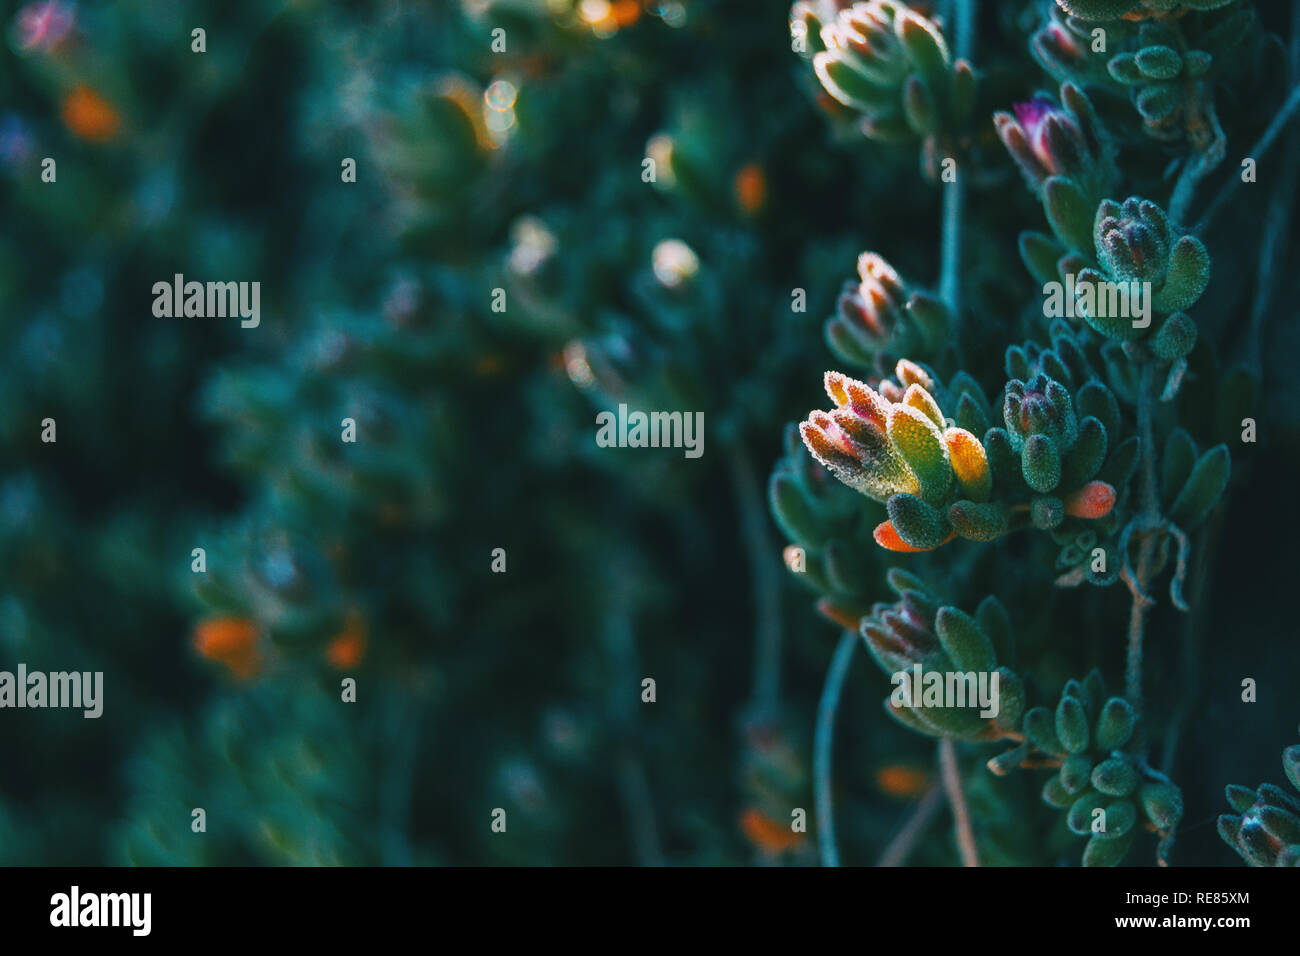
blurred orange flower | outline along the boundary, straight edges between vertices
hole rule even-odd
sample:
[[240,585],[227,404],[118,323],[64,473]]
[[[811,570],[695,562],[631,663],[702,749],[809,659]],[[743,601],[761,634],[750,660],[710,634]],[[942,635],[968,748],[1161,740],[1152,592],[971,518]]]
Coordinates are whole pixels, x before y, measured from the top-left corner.
[[743,211],[749,215],[760,211],[765,204],[767,196],[767,181],[762,167],[754,163],[750,163],[740,169],[735,176],[734,185],[738,203]]
[[82,85],[75,88],[65,97],[62,109],[62,117],[69,130],[82,139],[98,143],[107,142],[115,137],[121,125],[120,116],[110,103],[89,87]]
[[798,846],[803,842],[804,834],[794,832],[789,825],[772,819],[757,808],[749,807],[741,816],[740,825],[745,837],[758,848],[770,854],[776,854],[788,851]]
[[367,644],[364,627],[364,622],[359,613],[353,612],[348,617],[343,630],[330,641],[326,651],[326,659],[333,668],[340,670],[348,670],[358,667],[364,658]]
[[255,623],[246,619],[231,617],[221,617],[200,622],[195,631],[194,645],[200,654],[209,659],[225,664],[236,678],[246,681],[256,675],[260,668],[261,658],[257,648],[258,640],[258,629]]
[[634,0],[614,0],[611,6],[611,15],[620,29],[634,24],[639,18],[641,13],[640,5]]
[[895,764],[881,768],[876,774],[876,783],[880,790],[886,794],[896,797],[911,797],[922,791],[929,782],[930,776],[925,770],[912,766]]

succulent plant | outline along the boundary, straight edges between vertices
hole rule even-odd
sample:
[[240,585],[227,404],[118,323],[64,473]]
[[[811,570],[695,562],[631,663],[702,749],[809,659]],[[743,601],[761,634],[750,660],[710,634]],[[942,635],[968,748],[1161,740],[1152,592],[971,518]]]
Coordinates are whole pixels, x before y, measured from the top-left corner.
[[1199,80],[1209,72],[1213,59],[1211,54],[1202,50],[1178,51],[1179,39],[1166,28],[1144,25],[1139,41],[1140,45],[1134,52],[1119,52],[1107,62],[1107,70],[1113,79],[1127,87],[1133,104],[1141,116],[1147,132],[1157,139],[1177,139],[1184,133],[1180,125],[1186,107],[1185,89],[1189,82]]
[[857,259],[858,281],[847,280],[837,302],[836,313],[825,322],[824,332],[827,344],[833,353],[845,362],[874,370],[879,375],[886,375],[903,355],[926,359],[934,357],[945,343],[951,320],[942,301],[929,293],[909,289],[884,258],[874,253],[865,252]]
[[[1096,24],[1069,14],[1063,8],[1048,3],[1043,21],[1030,38],[1030,50],[1037,62],[1056,80],[1082,84],[1105,83],[1110,79],[1106,68],[1107,56],[1097,50]],[[1128,29],[1127,22],[1122,22],[1106,26],[1107,37],[1111,42]]]
[[[1154,296],[1151,304],[1156,312],[1170,314],[1191,307],[1201,296],[1209,282],[1210,262],[1204,244],[1195,236],[1177,231],[1158,204],[1132,196],[1122,203],[1105,200],[1097,207],[1094,230],[1096,254],[1101,267],[1098,272],[1086,269],[1079,274],[1080,283],[1105,279],[1119,283],[1149,282]],[[1101,334],[1122,337],[1133,329],[1120,329],[1108,324],[1105,316],[1089,315],[1090,323]]]
[[[1229,785],[1226,789],[1227,801],[1236,813],[1221,815],[1218,819],[1218,833],[1249,865],[1259,867],[1300,867],[1300,797],[1274,785],[1265,783],[1253,790],[1239,785]],[[1300,744],[1284,749],[1282,756],[1283,769],[1293,788],[1300,793]]]
[[1001,111],[994,114],[994,123],[999,136],[1036,194],[1041,197],[1045,183],[1051,177],[1063,177],[1072,181],[1085,197],[1096,203],[1112,189],[1118,178],[1113,157],[1114,148],[1105,138],[1091,103],[1081,89],[1070,81],[1061,84],[1059,105],[1046,96],[1039,95],[1026,102],[1013,104],[1013,113]]
[[837,407],[829,413],[814,411],[799,429],[809,452],[847,486],[887,505],[890,517],[875,530],[876,541],[892,551],[929,550],[949,541],[955,534],[942,510],[957,494],[986,502],[992,486],[988,460],[980,440],[964,429],[948,425],[936,400],[925,386],[933,381],[918,365],[902,360],[897,371],[907,387],[900,400],[891,402],[865,383],[836,372],[825,373],[825,388]]
[[807,453],[795,425],[788,425],[784,438],[785,452],[769,480],[768,493],[770,507],[779,527],[791,542],[784,552],[785,564],[798,581],[821,595],[818,606],[822,615],[846,628],[856,629],[859,618],[868,611],[874,600],[870,566],[864,558],[873,547],[870,522],[863,519],[859,496],[834,478]]
[[1060,7],[1070,14],[1085,20],[1110,20],[1125,19],[1138,20],[1150,17],[1174,16],[1184,11],[1195,10],[1211,10],[1231,4],[1235,0],[1056,0]]
[[866,138],[888,142],[923,142],[926,167],[931,179],[937,174],[935,153],[939,139],[952,135],[969,121],[975,97],[975,76],[968,62],[953,59],[939,26],[904,3],[893,0],[867,0],[835,11],[833,18],[822,4],[796,3],[791,14],[792,30],[806,41],[801,53],[810,59],[818,80],[831,98],[860,115],[859,128]]
[[[1167,580],[1171,608],[1187,613],[1204,593],[1204,580],[1185,598],[1188,578],[1207,574],[1204,544],[1219,527],[1211,519],[1232,478],[1228,435],[1253,427],[1250,373],[1220,373],[1215,354],[1222,322],[1193,316],[1212,279],[1206,225],[1222,202],[1222,193],[1196,221],[1197,185],[1227,154],[1218,103],[1246,104],[1239,79],[1258,71],[1255,91],[1276,83],[1277,41],[1265,41],[1251,7],[1226,0],[1063,0],[1020,10],[1032,55],[1058,85],[1051,93],[1028,85],[993,117],[993,129],[1042,212],[1046,227],[1019,232],[1018,253],[1043,298],[1017,305],[993,248],[972,267],[958,233],[989,237],[987,223],[970,228],[966,201],[994,220],[1011,208],[996,191],[1012,170],[989,168],[985,137],[965,134],[965,116],[920,108],[928,94],[961,77],[939,29],[963,51],[970,5],[954,4],[926,35],[944,50],[928,83],[903,35],[923,29],[901,4],[832,2],[795,4],[794,17],[812,43],[804,52],[838,106],[856,111],[869,138],[960,153],[965,187],[944,191],[938,284],[933,306],[876,253],[865,253],[825,327],[825,339],[840,362],[866,370],[861,379],[833,370],[823,379],[834,408],[811,412],[798,428],[806,450],[824,473],[799,458],[790,433],[771,486],[772,513],[793,542],[786,564],[817,592],[822,614],[850,633],[857,626],[882,669],[1015,669],[1017,709],[1046,687],[1065,687],[1051,705],[1030,708],[1018,724],[977,718],[948,701],[936,710],[895,699],[890,714],[919,733],[944,738],[943,758],[988,805],[1011,806],[1012,794],[962,772],[952,744],[1012,740],[1016,747],[989,762],[989,769],[1052,767],[1043,802],[1068,813],[1050,839],[1054,859],[1067,830],[1086,838],[1085,866],[1123,862],[1142,828],[1157,833],[1156,863],[1167,864],[1183,808],[1180,786],[1149,762],[1143,681],[1144,647],[1158,580]],[[1093,663],[1059,642],[1042,640],[1028,665],[1003,654],[1001,600],[1020,619],[1043,622],[1056,613],[1029,573],[1023,582],[1001,574],[1007,562],[1048,571],[1059,589],[1093,584],[1129,601],[1123,696],[1107,694],[1100,670],[1064,683],[1064,677]],[[913,570],[978,595],[997,589],[972,617],[939,599]],[[1004,833],[958,822],[958,849],[969,866],[979,842],[999,842],[998,858],[1014,858]],[[1168,755],[1177,747],[1180,717],[1154,724]],[[882,569],[896,600],[871,600]],[[1265,148],[1290,106],[1283,104],[1260,143]],[[1229,796],[1240,814],[1256,801]],[[991,544],[1022,529],[1015,546]],[[1269,806],[1295,809],[1269,790]],[[859,497],[839,495],[826,473]]]
[[[1014,379],[1006,386],[1003,416],[1006,427],[989,428],[982,439],[946,416],[931,392],[934,380],[915,363],[901,361],[897,373],[907,387],[894,401],[865,383],[831,371],[825,375],[826,390],[838,406],[830,412],[813,412],[799,428],[809,452],[844,484],[886,505],[888,516],[873,532],[878,545],[897,552],[933,550],[957,536],[985,542],[1029,524],[1049,530],[1069,518],[1094,520],[1106,517],[1116,502],[1117,489],[1096,477],[1108,454],[1107,433],[1100,419],[1090,415],[1080,421],[1067,387],[1041,373],[1027,383]],[[979,421],[979,406],[971,400],[964,411],[972,425]],[[1089,401],[1105,407],[1105,398],[1091,396],[1104,386],[1094,382],[1088,389]]]
[[991,759],[988,766],[995,774],[1005,774],[1016,767],[1052,767],[1058,771],[1046,781],[1041,795],[1045,804],[1067,812],[1066,824],[1074,834],[1089,837],[1082,856],[1084,866],[1113,866],[1123,861],[1141,823],[1161,836],[1158,860],[1165,863],[1173,841],[1173,833],[1183,814],[1182,792],[1162,774],[1150,768],[1131,745],[1139,724],[1133,708],[1124,698],[1108,696],[1101,673],[1094,669],[1085,679],[1068,681],[1054,707],[1036,706],[1024,713],[1022,744]]
[[[904,725],[929,735],[974,740],[997,740],[1014,733],[1025,710],[1025,688],[1022,680],[1002,662],[1013,660],[1013,638],[1008,614],[994,596],[984,599],[973,616],[940,601],[918,577],[898,568],[891,569],[886,580],[899,599],[891,604],[877,603],[860,622],[860,632],[875,662],[895,683],[895,691],[885,702],[885,709]],[[967,696],[964,703],[951,703],[935,692],[935,701],[926,700],[927,693],[952,680]],[[983,687],[994,713],[984,714],[975,688]],[[936,680],[924,682],[925,675],[938,675]]]

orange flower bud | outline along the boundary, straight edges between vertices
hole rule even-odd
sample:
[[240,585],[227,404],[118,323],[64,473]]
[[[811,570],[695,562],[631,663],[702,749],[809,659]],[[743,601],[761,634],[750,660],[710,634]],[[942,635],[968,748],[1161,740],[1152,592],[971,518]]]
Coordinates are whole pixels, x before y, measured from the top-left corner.
[[1065,510],[1068,515],[1086,519],[1094,519],[1103,517],[1111,511],[1116,499],[1116,491],[1111,485],[1101,481],[1091,481],[1070,496],[1065,501]]
[[860,615],[856,615],[850,611],[835,604],[825,597],[817,602],[816,609],[826,619],[850,631],[856,631],[859,625]]
[[[901,539],[891,522],[887,520],[881,523],[874,529],[873,536],[878,545],[887,550],[905,553],[914,553],[934,549],[917,548],[909,545]],[[952,532],[935,547],[941,547],[955,537],[955,532]]]

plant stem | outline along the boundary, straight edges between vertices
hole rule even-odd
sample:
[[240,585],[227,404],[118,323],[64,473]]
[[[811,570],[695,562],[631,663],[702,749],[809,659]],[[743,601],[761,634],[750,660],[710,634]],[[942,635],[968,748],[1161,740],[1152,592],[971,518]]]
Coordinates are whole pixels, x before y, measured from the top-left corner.
[[[1126,696],[1141,724],[1143,702],[1142,683],[1143,642],[1146,615],[1153,602],[1146,594],[1156,549],[1160,518],[1156,479],[1156,460],[1153,419],[1154,393],[1156,363],[1148,359],[1142,366],[1138,400],[1138,425],[1141,462],[1140,512],[1135,518],[1137,532],[1140,536],[1138,561],[1135,580],[1131,581],[1132,603],[1128,632],[1126,668]],[[1142,745],[1140,729],[1138,744]]]
[[847,629],[841,637],[833,656],[818,707],[814,743],[814,782],[819,848],[822,864],[828,867],[838,867],[839,861],[834,834],[831,774],[834,720],[843,685],[859,635]]
[[1186,161],[1169,199],[1168,215],[1171,220],[1181,226],[1184,222],[1188,208],[1194,198],[1197,185],[1212,171],[1214,164],[1207,163],[1201,155],[1191,155]]
[[1155,400],[1155,380],[1156,364],[1154,360],[1148,360],[1143,364],[1140,381],[1138,412],[1138,425],[1141,448],[1142,483],[1140,500],[1143,520],[1148,529],[1159,523],[1160,519],[1156,472],[1156,455],[1153,418]]
[[[1293,88],[1285,102],[1265,132],[1245,155],[1258,161],[1272,144],[1300,104],[1300,84]],[[1216,196],[1192,230],[1202,235],[1210,223],[1231,197],[1241,182],[1240,174],[1232,176]]]
[[386,729],[391,748],[383,774],[380,793],[381,814],[385,824],[381,841],[381,852],[384,866],[410,866],[412,861],[409,832],[410,816],[419,725],[419,703],[409,688],[397,687],[391,695],[387,714]]
[[637,724],[637,688],[640,677],[632,615],[637,604],[627,560],[622,553],[610,556],[604,568],[609,598],[605,613],[604,640],[610,674],[608,716],[618,742],[614,748],[615,778],[636,863],[643,866],[657,866],[663,863],[652,796],[640,752]]
[[[939,294],[950,310],[954,322],[960,322],[961,297],[960,283],[961,261],[961,237],[966,173],[959,169],[953,182],[943,184],[944,192],[942,210],[941,243],[941,261]],[[949,0],[945,7],[951,15],[953,37],[956,56],[967,60],[971,57],[974,43],[973,0]]]
[[1216,511],[1197,544],[1193,570],[1192,594],[1184,626],[1182,671],[1179,683],[1179,702],[1171,717],[1164,744],[1161,767],[1166,776],[1173,773],[1181,734],[1188,716],[1195,712],[1200,692],[1200,661],[1204,618],[1203,605],[1207,589],[1205,585],[1209,579],[1214,550],[1222,523],[1222,511]]
[[[1183,81],[1184,100],[1183,105],[1184,123],[1188,133],[1191,149],[1167,204],[1170,220],[1180,225],[1184,224],[1197,187],[1201,180],[1220,164],[1226,154],[1227,141],[1218,118],[1212,92],[1207,92],[1200,81],[1188,78]],[[1175,23],[1173,27],[1177,53],[1187,55],[1189,46],[1181,27]]]
[[939,745],[939,756],[941,773],[944,789],[953,812],[955,834],[963,864],[968,867],[979,867],[979,861],[971,821],[963,790],[957,761],[955,744],[951,738],[943,738]]
[[973,28],[975,0],[945,0],[943,10],[946,21],[945,28],[953,38],[955,58],[969,60],[973,53],[975,32]]
[[904,826],[889,843],[876,864],[879,867],[895,867],[903,865],[913,849],[917,841],[924,833],[942,803],[943,791],[937,786],[931,786],[916,805]]
[[941,269],[939,294],[947,306],[955,322],[959,322],[961,305],[960,282],[961,256],[961,228],[964,199],[964,174],[959,171],[954,181],[943,184],[943,194],[941,240]]
[[[959,339],[961,324],[961,237],[964,201],[964,173],[959,170],[953,182],[945,184],[941,238],[941,263],[939,292],[957,326]],[[978,866],[975,843],[956,761],[955,744],[946,738],[940,742],[939,753],[941,772],[944,788],[953,811],[957,838],[964,866]],[[973,0],[949,0],[946,9],[952,14],[954,46],[958,58],[969,59],[974,45]]]
[[[1126,665],[1126,697],[1140,722],[1143,708],[1142,683],[1142,666],[1145,618],[1150,602],[1136,593],[1132,600],[1129,623]],[[1149,535],[1144,535],[1140,545],[1141,550],[1138,567],[1138,580],[1142,581],[1149,566],[1149,555],[1152,543]]]
[[626,752],[618,758],[618,785],[632,838],[634,858],[639,866],[662,866],[664,862],[660,846],[653,805],[643,762],[634,753]]
[[[1263,329],[1272,304],[1277,280],[1283,273],[1283,258],[1289,245],[1287,238],[1291,232],[1291,221],[1296,192],[1296,183],[1294,175],[1284,175],[1269,197],[1257,267],[1256,286],[1245,350],[1247,364],[1262,375]],[[1292,34],[1289,48],[1290,74],[1293,82],[1300,78],[1300,0],[1294,0],[1292,7]],[[1300,158],[1300,125],[1292,127],[1284,142],[1280,168],[1284,170],[1294,170]],[[1295,91],[1300,94],[1300,84]]]
[[740,440],[727,443],[732,485],[739,514],[743,541],[749,566],[754,619],[753,699],[758,711],[766,717],[774,717],[779,705],[781,669],[781,581],[775,557],[776,550],[770,534],[763,497],[751,457]]

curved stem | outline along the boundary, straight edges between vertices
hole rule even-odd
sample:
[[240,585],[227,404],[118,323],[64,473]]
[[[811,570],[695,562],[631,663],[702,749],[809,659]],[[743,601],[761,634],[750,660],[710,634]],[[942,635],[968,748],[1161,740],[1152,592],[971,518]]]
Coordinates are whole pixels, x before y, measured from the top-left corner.
[[834,722],[843,684],[859,637],[856,633],[846,630],[841,637],[833,656],[818,707],[814,743],[814,787],[816,806],[819,850],[823,866],[837,867],[839,862],[834,833],[831,787],[831,772]]
[[[1262,375],[1263,329],[1271,308],[1278,279],[1283,274],[1282,261],[1289,246],[1288,237],[1291,233],[1291,221],[1296,192],[1295,175],[1284,175],[1269,198],[1258,262],[1255,293],[1245,351],[1247,364]],[[1289,64],[1292,83],[1300,79],[1300,0],[1293,0]],[[1280,162],[1282,170],[1293,171],[1300,160],[1300,126],[1293,126],[1286,138]],[[1300,104],[1300,84],[1298,84],[1284,110]]]
[[761,489],[751,457],[741,441],[728,442],[728,456],[733,490],[740,516],[741,531],[749,566],[754,622],[753,698],[759,712],[769,717],[774,716],[779,704],[781,669],[781,582]]
[[[1265,132],[1245,155],[1258,161],[1271,146],[1292,115],[1300,105],[1300,84],[1291,90],[1291,93]],[[1241,182],[1241,176],[1234,174],[1216,196],[1192,230],[1202,235],[1210,223],[1231,197]]]

